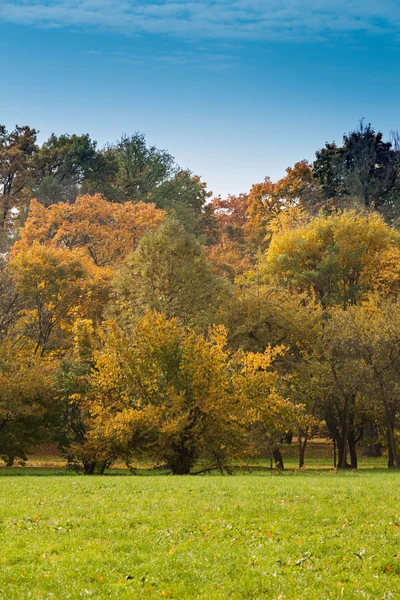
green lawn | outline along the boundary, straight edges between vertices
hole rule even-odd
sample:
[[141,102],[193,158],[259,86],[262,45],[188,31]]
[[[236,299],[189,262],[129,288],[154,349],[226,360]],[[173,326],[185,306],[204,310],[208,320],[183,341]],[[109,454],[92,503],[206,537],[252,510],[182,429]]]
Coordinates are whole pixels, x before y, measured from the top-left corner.
[[6,600],[88,598],[163,598],[296,599],[349,598],[400,599],[400,473],[373,470],[339,473],[325,471],[281,474],[261,473],[192,477],[115,475],[88,477],[77,475],[45,475],[43,470],[34,475],[0,476],[0,598]]

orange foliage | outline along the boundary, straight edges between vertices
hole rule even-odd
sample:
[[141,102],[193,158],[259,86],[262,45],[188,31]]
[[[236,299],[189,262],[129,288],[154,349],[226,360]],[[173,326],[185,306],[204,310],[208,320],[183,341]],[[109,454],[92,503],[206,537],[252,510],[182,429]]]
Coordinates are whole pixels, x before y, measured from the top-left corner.
[[46,208],[36,200],[31,201],[28,220],[21,233],[21,238],[14,246],[13,251],[14,255],[28,249],[36,242],[42,245],[71,249],[76,248],[81,248],[85,249],[96,265],[100,267],[117,265],[133,250],[144,233],[157,227],[164,218],[165,212],[156,208],[154,204],[141,202],[137,203],[129,202],[117,204],[106,201],[100,194],[80,196],[74,204],[64,203],[55,204]]

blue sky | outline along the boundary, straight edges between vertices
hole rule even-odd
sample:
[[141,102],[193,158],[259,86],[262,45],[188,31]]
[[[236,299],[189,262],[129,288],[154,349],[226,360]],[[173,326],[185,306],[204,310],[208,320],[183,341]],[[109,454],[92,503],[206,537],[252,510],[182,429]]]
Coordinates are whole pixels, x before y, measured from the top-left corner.
[[274,180],[284,175],[286,167],[303,158],[312,160],[316,150],[327,141],[340,141],[343,133],[353,129],[362,116],[387,136],[392,129],[400,129],[400,3],[396,0],[196,0],[190,2],[157,0],[2,0],[0,7],[0,122],[11,128],[16,124],[28,124],[39,129],[41,142],[51,133],[89,133],[101,145],[119,138],[122,133],[144,132],[149,142],[170,151],[182,167],[188,167],[207,181],[214,194],[240,193],[268,175]]

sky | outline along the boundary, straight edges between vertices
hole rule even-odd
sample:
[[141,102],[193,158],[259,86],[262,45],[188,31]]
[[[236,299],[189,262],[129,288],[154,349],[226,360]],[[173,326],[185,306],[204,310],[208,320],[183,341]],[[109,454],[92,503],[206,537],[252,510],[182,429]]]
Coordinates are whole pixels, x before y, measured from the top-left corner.
[[181,0],[1,0],[0,7],[0,121],[6,128],[27,124],[39,130],[39,141],[43,142],[51,133],[89,133],[100,147],[136,130],[145,133],[148,142],[169,151],[180,165],[201,176],[216,196],[245,192],[269,175],[273,181],[283,176],[287,167],[304,158],[312,161],[316,151],[327,141],[341,141],[343,133],[355,129],[362,118],[389,137],[390,131],[400,129],[400,1],[392,0]]

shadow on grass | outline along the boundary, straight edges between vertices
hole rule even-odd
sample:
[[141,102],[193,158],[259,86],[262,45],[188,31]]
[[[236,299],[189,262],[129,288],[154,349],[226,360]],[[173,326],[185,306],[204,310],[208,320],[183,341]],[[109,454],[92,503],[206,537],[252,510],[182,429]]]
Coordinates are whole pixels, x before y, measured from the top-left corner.
[[[339,469],[337,470],[327,466],[320,466],[317,468],[310,467],[301,469],[290,467],[280,470],[261,465],[254,465],[252,466],[231,466],[231,473],[222,475],[220,471],[216,469],[212,471],[196,474],[194,473],[185,477],[211,477],[222,476],[226,477],[249,476],[294,477],[326,476],[331,475],[343,477],[349,476],[378,475],[385,473],[395,473],[400,474],[400,470],[390,469],[384,467],[368,466],[361,466],[358,470],[349,469],[343,470]],[[73,471],[62,467],[22,467],[0,467],[0,477],[23,477],[27,476],[44,477],[83,477],[87,478],[100,477],[148,477],[173,476],[172,472],[168,469],[141,468],[137,468],[132,471],[125,468],[113,468],[109,469],[103,474],[86,475],[82,472]]]

